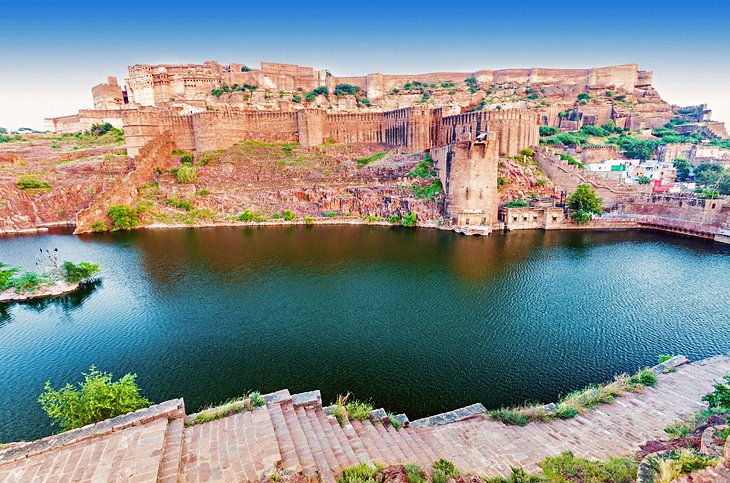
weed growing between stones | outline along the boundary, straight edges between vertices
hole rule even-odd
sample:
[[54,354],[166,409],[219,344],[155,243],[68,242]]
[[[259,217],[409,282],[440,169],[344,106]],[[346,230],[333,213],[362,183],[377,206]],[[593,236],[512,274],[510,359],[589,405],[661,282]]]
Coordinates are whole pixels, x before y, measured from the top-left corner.
[[257,407],[265,405],[265,402],[260,392],[255,391],[248,394],[242,398],[230,400],[202,410],[196,414],[185,418],[185,424],[186,427],[209,422],[228,416],[246,411],[252,411]]
[[569,393],[554,405],[543,406],[537,405],[531,405],[512,408],[503,408],[489,412],[488,416],[507,424],[523,426],[532,421],[548,421],[556,419],[569,419],[588,410],[594,409],[601,404],[608,404],[614,402],[616,398],[627,392],[641,392],[644,387],[654,386],[657,381],[655,375],[650,369],[646,368],[631,376],[624,374],[615,377],[613,381],[606,384],[592,385],[580,390]]

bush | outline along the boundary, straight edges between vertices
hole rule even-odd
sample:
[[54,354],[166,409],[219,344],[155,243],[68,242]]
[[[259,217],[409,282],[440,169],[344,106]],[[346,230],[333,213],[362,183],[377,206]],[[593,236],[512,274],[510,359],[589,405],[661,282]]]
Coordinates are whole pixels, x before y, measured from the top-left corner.
[[443,459],[439,459],[439,460],[433,463],[433,467],[434,471],[441,471],[446,475],[453,478],[458,477],[459,473],[456,469],[453,463],[447,460]]
[[343,83],[337,85],[333,93],[338,96],[343,95],[354,95],[361,89],[358,87],[347,83]]
[[13,285],[15,288],[16,293],[21,293],[30,292],[38,289],[43,284],[49,282],[48,276],[32,272],[28,272],[13,280]]
[[251,71],[251,68],[247,67],[249,66],[243,65],[240,70],[242,71],[240,72],[247,72]]
[[541,137],[545,137],[552,136],[558,133],[558,129],[557,127],[545,126],[540,126],[539,131],[540,129],[540,135]]
[[196,180],[198,175],[197,171],[195,167],[184,164],[178,169],[177,174],[177,182],[181,184],[191,184]]
[[151,402],[139,394],[139,389],[136,383],[136,375],[127,374],[117,381],[112,381],[112,374],[99,371],[92,365],[88,373],[83,373],[84,381],[79,383],[77,388],[69,384],[58,390],[54,389],[48,380],[45,385],[44,392],[39,396],[38,401],[52,420],[52,425],[58,425],[65,431],[101,421],[149,406]]
[[417,225],[417,218],[415,213],[408,213],[403,215],[401,223],[403,227],[413,227]]
[[527,207],[529,203],[523,200],[516,200],[514,201],[510,201],[504,204],[504,207],[509,208],[514,208]]
[[397,215],[393,215],[389,217],[388,220],[390,223],[394,223],[398,224],[401,223],[401,218]]
[[13,286],[13,281],[12,279],[14,275],[18,270],[17,268],[11,267],[1,262],[0,263],[0,291],[5,290]]
[[286,209],[288,210],[284,210],[283,215],[283,219],[286,221],[293,221],[295,217],[294,218],[294,213],[290,210]]
[[305,216],[304,218],[305,224],[310,225],[314,223],[314,218],[313,218],[309,216]]
[[408,176],[413,176],[422,178],[426,179],[435,177],[436,173],[433,169],[433,163],[428,158],[428,160],[420,162],[417,165],[413,170],[408,173]]
[[356,401],[347,402],[346,407],[347,412],[349,420],[365,420],[369,418],[373,408],[372,404],[360,401],[354,400]]
[[238,221],[245,222],[253,222],[256,217],[256,213],[253,212],[248,209],[245,209],[237,218]]
[[637,178],[637,183],[640,185],[646,185],[650,183],[650,179],[648,176],[642,175]]
[[21,190],[38,189],[50,189],[51,185],[47,182],[41,181],[34,175],[20,175],[17,180],[17,188]]
[[580,132],[587,135],[601,137],[607,137],[610,133],[606,131],[600,127],[589,125],[585,125],[580,128]]
[[330,218],[335,217],[337,214],[337,212],[331,211],[329,212],[324,213],[324,214],[325,217]]
[[101,232],[109,230],[107,224],[102,220],[98,219],[93,222],[91,226],[91,230],[94,232]]
[[337,483],[375,483],[375,474],[384,468],[378,464],[374,467],[369,466],[368,464],[363,462],[356,466],[347,467],[342,469],[342,473]]
[[131,230],[139,225],[139,213],[137,209],[128,205],[116,205],[108,208],[107,214],[111,219],[113,224],[112,231],[127,230]]
[[549,457],[539,464],[543,471],[548,481],[563,482],[571,481],[598,482],[627,483],[635,481],[639,465],[633,457],[613,458],[605,462],[595,461],[575,457],[571,452],[565,452],[558,456]]
[[98,264],[83,262],[76,264],[69,261],[65,261],[62,267],[64,271],[64,281],[71,283],[79,283],[90,279],[95,274],[99,272],[100,268]]
[[[728,385],[721,383],[714,384],[714,391],[702,397],[702,400],[709,403],[710,408],[716,408],[726,412],[730,411],[730,388]],[[730,385],[730,374],[724,376],[724,380]]]
[[439,196],[443,193],[443,188],[442,184],[440,180],[436,179],[430,185],[424,186],[413,186],[412,188],[416,197],[419,198],[430,199],[435,198]]

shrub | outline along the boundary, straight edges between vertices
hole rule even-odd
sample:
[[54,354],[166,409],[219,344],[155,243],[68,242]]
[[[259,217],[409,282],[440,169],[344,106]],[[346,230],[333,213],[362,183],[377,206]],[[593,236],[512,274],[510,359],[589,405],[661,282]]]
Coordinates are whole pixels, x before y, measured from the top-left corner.
[[435,177],[436,173],[433,169],[433,165],[430,158],[426,160],[418,163],[416,167],[408,173],[408,176],[413,176],[422,178],[426,179]]
[[545,126],[540,126],[539,131],[540,129],[540,135],[541,137],[545,137],[552,136],[558,133],[558,129],[557,127]]
[[408,483],[427,483],[426,473],[421,467],[414,463],[406,463],[404,466],[406,471],[406,475]]
[[[613,458],[605,462],[595,461],[575,457],[571,452],[565,452],[558,456],[548,457],[538,465],[543,469],[546,478],[550,481],[562,482],[571,481],[629,483],[635,481],[639,465],[633,457]],[[581,479],[576,480],[577,476]]]
[[51,386],[50,381],[46,382],[44,392],[39,396],[38,401],[52,420],[52,425],[58,425],[65,431],[101,421],[149,406],[151,402],[140,395],[136,380],[136,374],[127,374],[116,381],[112,381],[112,374],[99,371],[92,365],[88,373],[83,373],[84,381],[79,383],[77,387],[68,384],[57,391]]
[[0,291],[5,290],[13,286],[13,281],[12,279],[14,275],[18,270],[17,268],[11,267],[1,262],[0,263]]
[[38,289],[43,284],[49,282],[48,276],[32,272],[28,272],[13,280],[13,285],[15,288],[16,293],[21,293],[30,292]]
[[[702,397],[702,400],[709,403],[710,408],[716,408],[726,412],[730,410],[730,388],[728,385],[721,383],[714,384],[714,391]],[[724,376],[724,380],[730,385],[730,374]]]
[[210,191],[207,189],[202,189],[197,192],[197,194],[201,196],[206,196],[210,194]]
[[337,214],[337,212],[331,211],[329,211],[324,214],[325,217],[330,218],[335,217]]
[[383,151],[375,154],[368,157],[360,158],[357,159],[357,164],[361,166],[365,166],[375,161],[377,161],[383,158],[387,153],[387,151]]
[[249,210],[250,209],[245,209],[237,218],[238,221],[245,222],[251,222],[256,218],[256,214]]
[[600,127],[589,125],[585,125],[580,128],[580,132],[586,135],[601,137],[607,137],[610,133],[606,131]]
[[127,230],[131,230],[139,225],[139,213],[137,209],[128,205],[115,205],[108,208],[107,214],[111,219],[113,224],[112,231]]
[[638,384],[644,386],[652,386],[656,385],[657,380],[655,375],[650,369],[646,368],[640,371],[636,374],[628,378],[628,384]]
[[314,223],[314,218],[313,218],[309,216],[305,216],[304,218],[305,224],[310,225]]
[[414,193],[417,198],[431,199],[437,197],[443,193],[443,188],[442,184],[440,180],[436,179],[430,185],[424,186],[413,186],[412,189]]
[[398,419],[394,413],[389,412],[387,413],[388,419],[391,425],[396,431],[400,430],[402,426],[402,422]]
[[504,207],[509,208],[514,208],[527,207],[529,203],[523,200],[516,200],[514,201],[510,201],[504,204]]
[[195,167],[184,164],[178,169],[176,177],[177,177],[177,182],[181,184],[188,184],[192,183],[196,180],[198,175],[197,171]]
[[343,95],[354,95],[361,89],[358,87],[347,83],[343,83],[337,85],[333,93],[338,96]]
[[525,426],[529,422],[529,418],[520,411],[516,409],[501,408],[501,409],[490,411],[488,415],[492,418],[501,421],[506,424],[510,425]]
[[34,175],[20,175],[17,180],[17,188],[21,190],[40,189],[50,189],[51,185],[47,182],[41,181]]
[[294,218],[294,214],[291,209],[290,211],[289,209],[283,211],[283,219],[286,221],[293,221],[295,217]]
[[687,437],[692,430],[690,423],[685,421],[679,421],[669,425],[664,428],[664,432],[668,434],[672,439],[679,439]]
[[403,227],[413,227],[417,225],[417,217],[415,213],[408,213],[403,215],[401,223]]
[[107,224],[102,220],[98,219],[93,222],[91,226],[91,230],[94,232],[100,232],[107,231],[108,229]]
[[375,474],[384,468],[378,464],[374,467],[369,466],[368,464],[363,462],[356,466],[347,467],[342,469],[342,473],[337,483],[375,483]]
[[346,408],[349,420],[365,420],[369,418],[373,408],[372,404],[360,401],[355,400],[346,403]]
[[244,65],[240,68],[241,72],[248,72],[252,70],[248,67],[248,66]]
[[393,215],[389,217],[388,220],[391,223],[401,223],[401,218],[397,215]]
[[433,463],[433,467],[434,471],[441,471],[446,475],[453,478],[458,477],[459,473],[456,469],[453,463],[449,461],[442,458],[437,461]]
[[507,178],[503,176],[498,176],[497,180],[497,184],[498,188],[505,186],[508,182]]
[[64,281],[71,283],[79,283],[90,279],[95,274],[99,272],[100,268],[98,264],[95,264],[86,262],[82,262],[75,264],[69,261],[65,261],[62,267],[64,271]]
[[642,175],[637,178],[637,183],[640,185],[646,185],[650,183],[650,179],[648,176]]

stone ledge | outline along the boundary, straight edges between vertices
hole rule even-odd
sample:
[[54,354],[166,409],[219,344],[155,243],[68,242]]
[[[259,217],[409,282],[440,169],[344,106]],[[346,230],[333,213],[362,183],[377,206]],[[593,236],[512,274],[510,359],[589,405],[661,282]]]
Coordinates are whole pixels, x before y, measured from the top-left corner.
[[295,394],[291,396],[294,407],[304,406],[305,407],[321,407],[322,403],[321,394],[319,390],[312,391]]
[[293,399],[288,389],[284,389],[278,391],[263,395],[263,398],[266,404],[275,404],[290,401]]
[[102,436],[131,427],[142,425],[157,419],[164,418],[171,419],[184,417],[185,413],[183,399],[176,399],[167,401],[123,415],[93,424],[54,435],[3,451],[0,455],[0,465],[47,452],[59,447],[72,445],[81,441]]
[[655,374],[662,374],[666,372],[671,369],[690,363],[689,359],[683,355],[676,355],[667,360],[652,367],[649,369]]
[[410,426],[417,429],[420,428],[432,427],[455,422],[464,420],[486,414],[486,408],[480,403],[476,403],[469,406],[432,416],[416,420],[410,423]]
[[371,411],[369,418],[370,420],[374,422],[378,421],[382,423],[384,423],[389,420],[388,416],[384,409],[382,408],[378,408],[380,409],[375,409]]

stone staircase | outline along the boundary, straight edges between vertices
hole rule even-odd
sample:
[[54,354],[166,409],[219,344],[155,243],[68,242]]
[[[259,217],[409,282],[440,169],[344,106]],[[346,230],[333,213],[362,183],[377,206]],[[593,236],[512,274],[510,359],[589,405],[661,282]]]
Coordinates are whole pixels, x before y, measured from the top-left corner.
[[608,404],[568,420],[529,424],[525,427],[511,426],[484,417],[484,407],[478,404],[409,423],[404,414],[397,417],[404,425],[397,431],[383,409],[373,410],[369,419],[348,421],[343,425],[323,406],[319,391],[291,395],[286,389],[264,396],[265,405],[215,420],[186,427],[183,400],[168,401],[136,412],[32,442],[0,450],[0,482],[51,481],[162,481],[166,482],[233,481],[260,481],[275,471],[294,472],[329,482],[336,481],[343,468],[361,463],[401,464],[412,461],[427,469],[441,457],[450,460],[462,471],[485,476],[509,473],[511,466],[520,466],[529,471],[538,470],[537,464],[546,457],[569,450],[582,457],[600,459],[632,453],[647,440],[662,439],[665,426],[702,408],[701,396],[712,390],[712,384],[730,371],[730,358],[723,356],[676,367],[676,372],[659,373],[657,385],[640,393],[629,393]]

